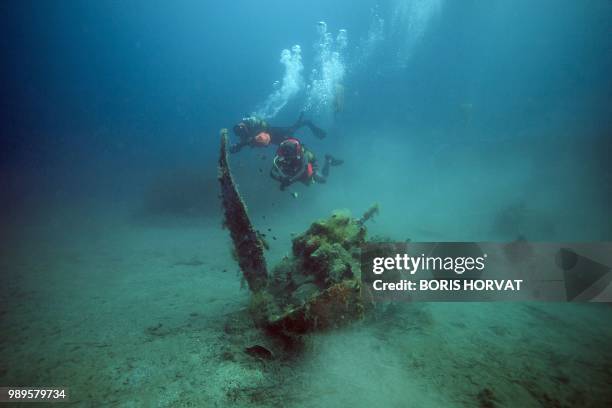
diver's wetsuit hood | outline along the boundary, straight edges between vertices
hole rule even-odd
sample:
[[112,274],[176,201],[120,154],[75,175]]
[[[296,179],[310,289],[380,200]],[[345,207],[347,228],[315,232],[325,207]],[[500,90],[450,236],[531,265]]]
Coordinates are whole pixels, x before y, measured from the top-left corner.
[[304,150],[303,146],[298,139],[290,137],[283,141],[279,146],[277,150],[277,156],[283,157],[289,159],[299,159],[303,156]]

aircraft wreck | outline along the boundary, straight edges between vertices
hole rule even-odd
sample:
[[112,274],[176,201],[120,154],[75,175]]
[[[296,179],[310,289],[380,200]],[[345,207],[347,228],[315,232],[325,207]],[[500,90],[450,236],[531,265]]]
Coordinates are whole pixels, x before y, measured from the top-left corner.
[[227,154],[228,132],[225,128],[221,132],[221,143],[218,178],[220,183],[225,225],[230,233],[238,263],[251,292],[251,313],[257,326],[275,335],[296,336],[315,331],[336,328],[363,317],[372,303],[367,291],[362,285],[360,265],[360,248],[366,241],[366,222],[378,213],[378,206],[372,206],[360,219],[352,218],[348,212],[336,212],[326,219],[316,221],[303,233],[294,237],[292,241],[292,252],[269,272],[264,255],[264,242],[253,226],[247,212],[247,208],[238,191],[229,166]]

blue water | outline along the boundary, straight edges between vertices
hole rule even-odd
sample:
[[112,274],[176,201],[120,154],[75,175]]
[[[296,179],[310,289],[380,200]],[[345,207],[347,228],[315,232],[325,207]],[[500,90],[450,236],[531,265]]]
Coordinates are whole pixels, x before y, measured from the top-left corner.
[[[491,383],[471,389],[455,388],[458,398],[427,399],[440,371],[452,377],[462,370],[482,370],[481,364],[414,363],[430,383],[402,387],[406,366],[386,352],[352,363],[341,344],[370,345],[377,350],[402,349],[399,338],[412,335],[421,351],[435,335],[441,348],[453,333],[477,356],[478,349],[444,306],[423,305],[418,323],[409,322],[400,333],[383,340],[364,328],[315,341],[316,356],[294,369],[295,379],[277,394],[255,397],[243,390],[270,386],[256,368],[217,362],[220,348],[198,346],[217,342],[223,326],[206,323],[245,306],[248,296],[241,290],[227,232],[222,229],[216,174],[220,128],[230,128],[244,116],[259,112],[274,126],[291,126],[301,112],[328,133],[321,141],[304,128],[295,134],[321,159],[326,152],[345,160],[332,170],[326,185],[294,185],[284,192],[268,176],[275,148],[248,148],[230,157],[234,173],[256,227],[275,236],[267,258],[271,265],[289,252],[291,234],[303,230],[314,220],[343,207],[358,215],[377,201],[381,213],[368,233],[399,241],[512,240],[522,236],[534,241],[611,241],[612,167],[612,2],[604,0],[466,1],[434,0],[336,1],[71,1],[43,1],[5,1],[0,6],[0,207],[1,271],[7,284],[0,291],[0,385],[65,385],[75,387],[81,405],[93,404],[84,390],[98,383],[95,399],[121,394],[115,405],[163,406],[228,404],[273,405],[284,398],[296,407],[356,403],[324,383],[338,384],[340,374],[323,364],[327,355],[344,373],[372,368],[392,389],[382,404],[400,406],[402,392],[420,396],[416,406],[446,404],[469,407]],[[535,359],[543,373],[552,371],[546,352],[567,362],[580,340],[565,335],[599,324],[600,334],[588,333],[585,349],[604,351],[612,338],[609,307],[594,308],[591,315],[580,306],[557,305],[486,307],[473,327],[497,327],[496,313],[506,315],[510,334],[498,340],[496,352],[506,357],[497,370],[519,373],[523,359],[510,364],[513,342],[525,344],[524,361]],[[604,406],[609,400],[610,367],[585,356],[580,367],[568,366],[560,380],[537,389],[534,378],[520,395],[528,406],[556,397],[559,404]],[[505,376],[493,406],[511,406],[513,374]],[[294,400],[307,369],[316,370],[322,377]],[[355,377],[365,401],[373,402],[367,375]],[[209,389],[204,398],[185,378],[190,371]],[[167,376],[176,376],[173,389],[162,395],[159,388]],[[170,329],[168,336],[151,335],[159,322]],[[596,391],[587,394],[585,381],[596,374]],[[564,337],[563,350],[555,350],[555,336]],[[244,389],[227,389],[244,377]],[[536,327],[546,321],[539,344]],[[443,354],[450,362],[456,355],[448,349]],[[411,333],[414,324],[426,329]]]

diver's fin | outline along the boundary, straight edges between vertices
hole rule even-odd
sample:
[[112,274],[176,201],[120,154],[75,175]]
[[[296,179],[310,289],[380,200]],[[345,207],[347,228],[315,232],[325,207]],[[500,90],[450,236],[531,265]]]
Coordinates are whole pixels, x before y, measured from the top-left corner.
[[257,232],[253,227],[248,215],[245,205],[235,185],[228,162],[227,153],[228,133],[227,129],[222,129],[218,179],[220,183],[225,225],[229,230],[234,246],[237,260],[251,291],[258,292],[266,286],[268,276],[265,258],[263,252],[264,246]]
[[322,139],[326,137],[326,132],[322,129],[309,122],[309,127],[311,131],[317,138]]
[[327,154],[326,153],[325,158],[329,163],[332,166],[338,166],[343,164],[344,162],[344,160],[336,158],[329,154]]

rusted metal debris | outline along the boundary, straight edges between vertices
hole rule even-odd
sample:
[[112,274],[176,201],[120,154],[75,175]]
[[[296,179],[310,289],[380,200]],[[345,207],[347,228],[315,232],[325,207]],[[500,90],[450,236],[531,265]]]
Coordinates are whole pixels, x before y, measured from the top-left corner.
[[264,246],[252,225],[247,213],[247,209],[238,191],[232,176],[227,157],[228,129],[221,129],[221,143],[218,178],[221,186],[221,196],[224,213],[224,224],[229,230],[234,245],[236,257],[240,267],[251,291],[256,292],[264,288],[267,283],[267,267],[263,252]]

